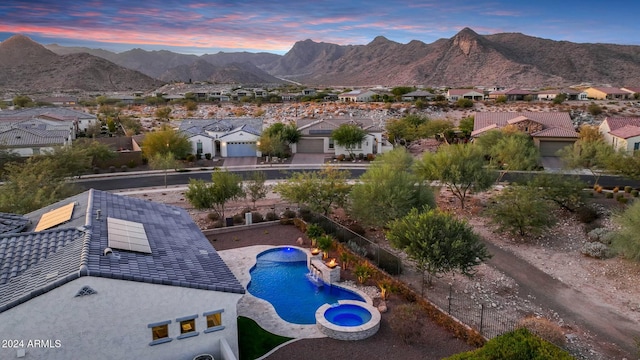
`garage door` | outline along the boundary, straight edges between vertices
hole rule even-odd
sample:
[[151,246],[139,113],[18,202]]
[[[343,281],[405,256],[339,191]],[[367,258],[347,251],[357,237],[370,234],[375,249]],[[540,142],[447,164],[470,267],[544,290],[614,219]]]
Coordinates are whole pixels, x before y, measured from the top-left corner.
[[227,157],[246,157],[251,156],[256,157],[256,146],[255,142],[227,142]]
[[543,156],[550,157],[557,156],[557,152],[563,148],[567,146],[572,146],[574,142],[572,141],[540,141],[540,155]]
[[324,153],[324,139],[300,139],[297,144],[297,153]]

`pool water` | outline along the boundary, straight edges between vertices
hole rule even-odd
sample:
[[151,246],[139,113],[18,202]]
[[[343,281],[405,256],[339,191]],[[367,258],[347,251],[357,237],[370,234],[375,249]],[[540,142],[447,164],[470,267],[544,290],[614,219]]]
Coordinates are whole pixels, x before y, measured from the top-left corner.
[[270,302],[274,307],[278,315],[287,322],[299,324],[316,324],[315,312],[322,305],[335,303],[339,300],[352,300],[365,301],[360,295],[336,286],[326,284],[322,287],[318,287],[309,281],[306,277],[308,270],[306,253],[299,249],[285,247],[268,250],[258,255],[256,263],[250,272],[251,276],[247,289],[252,295]]
[[332,307],[325,311],[324,315],[327,320],[332,323],[341,326],[358,326],[368,322],[371,320],[372,316],[370,312],[364,308],[359,306],[348,304],[343,304],[338,306]]

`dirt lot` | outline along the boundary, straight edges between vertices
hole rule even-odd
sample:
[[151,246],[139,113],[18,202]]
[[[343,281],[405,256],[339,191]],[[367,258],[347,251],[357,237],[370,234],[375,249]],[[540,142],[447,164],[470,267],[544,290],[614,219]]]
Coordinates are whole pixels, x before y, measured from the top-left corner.
[[[569,214],[559,212],[557,225],[544,236],[527,239],[518,238],[495,232],[480,212],[490,193],[474,196],[464,212],[456,211],[460,216],[465,217],[486,240],[516,254],[517,258],[532,264],[569,287],[579,290],[590,301],[603,305],[627,319],[640,323],[640,271],[640,265],[618,258],[599,260],[583,256],[580,252],[583,243],[587,241],[584,226]],[[457,291],[481,303],[487,304],[518,319],[531,315],[547,318],[561,327],[567,338],[567,348],[579,359],[614,359],[633,358],[612,344],[607,344],[578,326],[570,319],[564,319],[551,309],[537,305],[535,299],[522,298],[517,283],[511,278],[487,265],[480,265],[475,277],[471,279],[457,275],[440,279],[428,290],[429,296],[447,296],[449,289],[448,284],[454,284]],[[211,225],[205,213],[194,211],[184,200],[183,192],[177,191],[161,191],[135,195],[150,200],[185,207],[203,229]],[[254,240],[238,236],[217,236],[212,243],[218,250],[253,244]],[[280,200],[271,192],[266,199],[259,202],[257,207],[265,212],[274,207],[276,211],[282,211],[290,205]],[[402,278],[419,290],[420,277],[410,265]],[[443,191],[439,200],[440,208],[456,209],[457,205],[450,195]],[[234,214],[250,204],[244,201],[228,205],[228,214]],[[603,208],[600,223],[607,228],[613,227],[609,217],[611,213]],[[284,241],[293,244],[292,238],[288,237]]]

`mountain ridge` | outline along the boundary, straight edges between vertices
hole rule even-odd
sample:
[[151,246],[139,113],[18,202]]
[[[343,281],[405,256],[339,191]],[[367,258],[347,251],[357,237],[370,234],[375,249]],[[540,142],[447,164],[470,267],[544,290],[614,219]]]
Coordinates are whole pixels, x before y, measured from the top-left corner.
[[[518,33],[505,33],[481,35],[469,28],[464,28],[452,37],[440,39],[428,44],[418,40],[403,44],[378,36],[365,45],[340,45],[307,39],[296,42],[286,54],[236,52],[198,55],[186,55],[164,50],[154,52],[138,49],[117,54],[102,50],[84,50],[121,65],[166,81],[199,81],[244,83],[274,83],[278,79],[286,79],[312,86],[326,86],[411,85],[459,87],[468,86],[541,87],[561,87],[584,83],[618,86],[640,85],[640,46],[593,43],[578,43],[545,39]],[[50,44],[50,50],[80,52],[84,48],[65,49]]]

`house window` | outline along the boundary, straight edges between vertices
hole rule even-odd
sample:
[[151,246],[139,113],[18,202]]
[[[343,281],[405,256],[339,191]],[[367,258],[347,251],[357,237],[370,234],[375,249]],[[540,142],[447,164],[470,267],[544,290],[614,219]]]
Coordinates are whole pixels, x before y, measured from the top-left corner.
[[329,149],[334,149],[334,140],[333,138],[329,138]]
[[634,151],[640,150],[640,142],[636,142],[635,144],[634,142]]
[[208,333],[216,331],[222,330],[226,327],[222,323],[222,319],[221,315],[224,310],[216,310],[218,311],[207,312],[202,315],[206,318],[207,329],[203,332]]
[[148,344],[151,346],[169,342],[173,340],[169,336],[169,324],[172,322],[169,320],[167,321],[159,322],[150,324],[149,323],[147,327],[151,329],[152,341]]
[[199,334],[196,330],[196,319],[199,315],[193,315],[176,319],[176,321],[180,326],[180,336],[177,337],[178,340],[196,336]]
[[201,141],[198,141],[196,145],[197,145],[197,152],[195,153],[199,154],[202,154],[203,152],[203,145]]

